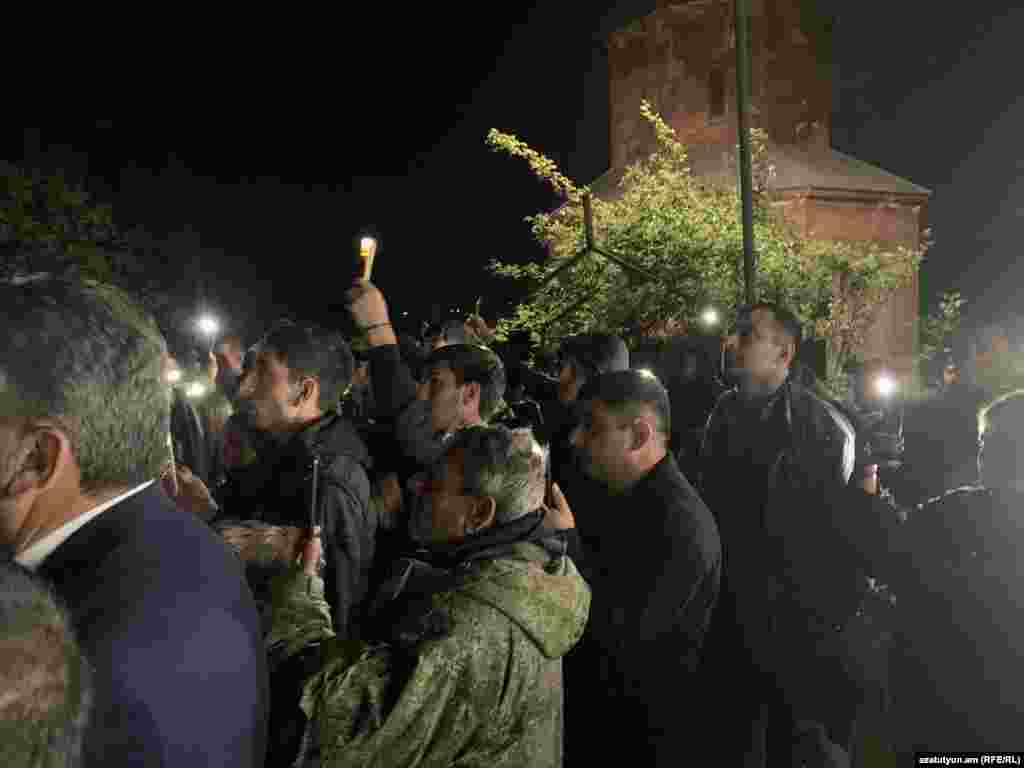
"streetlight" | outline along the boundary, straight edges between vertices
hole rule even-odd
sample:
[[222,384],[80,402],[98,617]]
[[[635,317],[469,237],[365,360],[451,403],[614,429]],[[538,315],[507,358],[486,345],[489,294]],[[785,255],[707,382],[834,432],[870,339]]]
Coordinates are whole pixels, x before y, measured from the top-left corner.
[[212,315],[204,314],[197,319],[197,326],[201,334],[212,339],[219,331],[219,324],[216,319]]
[[714,328],[719,324],[720,318],[718,311],[712,307],[707,307],[701,314],[700,318],[703,325],[707,328]]
[[216,318],[210,314],[202,314],[197,320],[196,325],[200,335],[206,338],[209,343],[209,350],[212,354],[215,339],[220,330],[220,325]]
[[886,373],[882,373],[875,379],[875,388],[878,395],[887,399],[891,397],[898,390],[898,384],[894,377]]

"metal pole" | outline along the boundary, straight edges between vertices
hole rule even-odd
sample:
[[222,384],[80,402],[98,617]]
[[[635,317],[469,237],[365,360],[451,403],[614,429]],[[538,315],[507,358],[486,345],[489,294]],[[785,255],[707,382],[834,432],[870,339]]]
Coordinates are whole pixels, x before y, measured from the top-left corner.
[[743,233],[745,299],[748,305],[755,302],[754,285],[755,275],[753,225],[752,218],[752,183],[750,137],[750,56],[749,33],[749,0],[735,0],[735,33],[737,73],[737,115],[741,206]]
[[584,216],[584,224],[586,248],[590,250],[594,248],[594,242],[593,215],[590,195],[586,194],[583,198]]

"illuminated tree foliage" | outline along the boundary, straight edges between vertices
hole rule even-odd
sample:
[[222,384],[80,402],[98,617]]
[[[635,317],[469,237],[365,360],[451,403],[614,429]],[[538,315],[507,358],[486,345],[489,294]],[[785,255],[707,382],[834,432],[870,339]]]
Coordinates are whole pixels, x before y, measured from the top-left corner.
[[[595,238],[599,247],[644,269],[655,278],[646,279],[594,254],[577,261],[541,288],[541,280],[584,249],[583,197],[591,191],[562,175],[555,163],[513,135],[491,129],[486,140],[493,149],[526,161],[535,177],[548,184],[565,203],[556,210],[526,217],[534,234],[550,255],[540,263],[517,264],[494,262],[489,266],[495,274],[524,282],[532,291],[510,317],[498,322],[499,339],[518,329],[527,330],[538,344],[590,329],[621,333],[632,339],[690,329],[709,304],[728,312],[743,301],[743,232],[735,186],[702,179],[692,174],[686,149],[660,115],[645,100],[640,110],[655,132],[656,150],[624,171],[621,194],[613,200],[592,199]],[[755,129],[752,134],[754,235],[758,258],[755,294],[761,299],[785,303],[797,313],[810,333],[826,339],[829,347],[829,380],[837,379],[845,364],[855,358],[882,305],[895,290],[913,278],[924,251],[866,242],[819,241],[803,237],[781,217],[769,188],[771,173],[764,132]]]
[[0,273],[7,275],[20,272],[66,272],[71,270],[105,282],[132,271],[131,254],[122,244],[109,206],[95,204],[83,187],[70,184],[61,176],[26,172],[12,166],[0,166]]

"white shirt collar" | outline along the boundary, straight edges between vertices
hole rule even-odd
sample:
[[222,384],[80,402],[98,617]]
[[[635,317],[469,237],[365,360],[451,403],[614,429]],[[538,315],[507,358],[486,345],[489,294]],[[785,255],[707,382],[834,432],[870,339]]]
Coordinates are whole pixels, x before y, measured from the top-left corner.
[[59,527],[31,545],[15,557],[16,562],[31,571],[37,570],[45,560],[79,529],[107,510],[130,497],[135,495],[150,486],[154,481],[150,480],[114,498],[102,503]]

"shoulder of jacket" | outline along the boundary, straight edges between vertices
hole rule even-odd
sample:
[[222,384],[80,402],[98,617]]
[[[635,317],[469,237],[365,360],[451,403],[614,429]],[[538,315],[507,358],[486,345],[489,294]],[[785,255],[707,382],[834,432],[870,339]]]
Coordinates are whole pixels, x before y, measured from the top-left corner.
[[944,510],[982,502],[989,503],[992,498],[991,491],[981,486],[963,486],[948,490],[944,493],[930,499],[919,505],[918,510]]
[[791,392],[791,397],[794,403],[799,405],[797,410],[809,417],[817,426],[840,433],[843,438],[854,439],[856,432],[853,422],[837,404],[803,387],[792,387]]
[[736,389],[731,389],[724,392],[718,396],[708,418],[708,425],[716,424],[723,418],[725,413],[734,406],[738,399],[738,393]]

